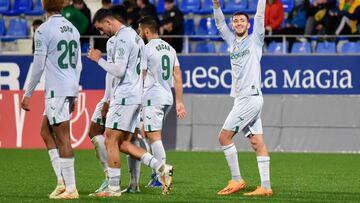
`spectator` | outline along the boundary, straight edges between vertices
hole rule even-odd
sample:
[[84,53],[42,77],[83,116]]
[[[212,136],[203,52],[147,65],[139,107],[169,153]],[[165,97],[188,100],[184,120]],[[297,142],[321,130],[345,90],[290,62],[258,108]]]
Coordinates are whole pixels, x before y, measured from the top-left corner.
[[358,34],[359,30],[357,29],[358,23],[360,19],[360,0],[340,0],[339,4],[340,14],[340,22],[335,32],[336,35],[342,34],[351,35]]
[[155,17],[155,19],[159,26],[160,25],[160,21],[157,15],[156,11],[156,7],[147,0],[136,0],[137,6],[138,6],[140,10],[139,11],[139,17],[141,18],[147,16],[152,16],[154,19]]
[[62,16],[63,16],[73,24],[78,30],[81,36],[82,35],[86,32],[86,30],[89,23],[89,22],[85,15],[78,10],[72,5],[70,0],[64,0],[64,4],[65,6],[61,12]]
[[89,43],[89,36],[92,35],[91,14],[91,13],[90,9],[89,9],[84,1],[85,0],[73,0],[73,6],[78,10],[85,15],[88,20],[89,23],[84,34],[87,37],[82,37],[80,40],[82,45],[84,43]]
[[[282,2],[279,0],[267,0],[266,4],[265,13],[265,30],[266,30],[265,34],[268,35],[273,35],[280,34],[280,31],[282,23],[284,19],[284,11]],[[264,40],[268,43],[273,40],[270,38],[269,40],[268,38]]]
[[[307,16],[307,12],[309,8],[310,4],[309,0],[295,0],[295,5],[293,9],[290,12],[286,21],[286,23],[285,27],[281,30],[280,34],[289,35],[302,35],[304,34]],[[292,45],[293,43],[296,39],[295,37],[291,37],[287,39],[289,43],[289,49],[291,50]]]
[[[163,14],[163,25],[160,29],[160,33],[163,35],[183,35],[184,33],[184,19],[183,14],[178,7],[174,5],[174,0],[165,0],[165,10]],[[168,42],[176,51],[178,53],[182,53],[183,39],[178,37],[176,38],[164,38],[164,40]]]
[[[34,34],[36,30],[43,22],[43,21],[39,19],[37,19],[33,21],[32,26],[33,32]],[[32,53],[34,53],[35,46],[34,42],[34,38],[33,40],[32,47]]]
[[316,35],[333,34],[336,24],[337,20],[337,16],[333,14],[336,13],[338,9],[337,10],[336,4],[336,0],[314,0],[312,5],[310,7],[308,13],[308,18],[306,23],[305,32],[306,35]]
[[137,5],[136,0],[125,0],[122,5],[126,8],[127,14],[127,24],[131,26],[134,30],[137,30],[138,26],[138,20],[140,19],[139,14],[139,10],[140,10],[138,6]]
[[103,10],[104,9],[111,9],[113,5],[112,4],[112,0],[101,0]]
[[265,27],[266,31],[270,34],[276,32],[278,32],[281,28],[282,23],[284,19],[284,11],[282,2],[279,0],[267,0],[265,12]]

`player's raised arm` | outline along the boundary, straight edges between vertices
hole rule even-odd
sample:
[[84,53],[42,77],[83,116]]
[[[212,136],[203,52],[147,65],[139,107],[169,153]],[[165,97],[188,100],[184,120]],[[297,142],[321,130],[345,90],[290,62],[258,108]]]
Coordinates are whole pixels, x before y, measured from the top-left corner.
[[224,14],[223,13],[220,7],[220,3],[219,0],[213,0],[213,4],[214,16],[216,24],[216,26],[220,33],[223,39],[229,44],[231,44],[234,38],[234,35],[230,30],[226,23]]
[[264,21],[265,14],[266,0],[258,0],[257,8],[256,13],[254,19],[254,26],[253,33],[256,41],[261,43],[261,46],[263,43],[265,34]]
[[175,93],[176,107],[176,111],[178,118],[182,119],[185,117],[186,113],[185,107],[183,103],[183,90],[182,75],[181,71],[177,57],[175,62],[173,75],[174,77],[174,87]]

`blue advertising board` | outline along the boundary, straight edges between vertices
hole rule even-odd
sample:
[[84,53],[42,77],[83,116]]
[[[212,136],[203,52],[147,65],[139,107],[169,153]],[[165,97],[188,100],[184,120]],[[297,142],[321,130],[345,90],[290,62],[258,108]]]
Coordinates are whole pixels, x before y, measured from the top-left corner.
[[[263,56],[261,63],[262,65],[262,89],[265,94],[360,94],[360,56],[292,56],[287,55],[285,56]],[[209,94],[229,94],[231,85],[231,73],[229,56],[215,56],[179,56],[183,77],[184,93]],[[26,81],[30,76],[32,56],[0,56],[0,81],[1,89],[22,89]],[[83,56],[83,70],[80,83],[83,89],[104,89],[105,84],[104,80],[105,76],[105,72],[95,63]]]

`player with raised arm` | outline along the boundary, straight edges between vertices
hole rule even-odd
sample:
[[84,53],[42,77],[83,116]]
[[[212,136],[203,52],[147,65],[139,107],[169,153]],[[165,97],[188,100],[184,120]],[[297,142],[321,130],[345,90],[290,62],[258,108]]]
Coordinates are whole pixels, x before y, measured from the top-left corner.
[[261,195],[273,195],[270,183],[270,170],[269,172],[270,158],[263,137],[263,130],[260,116],[263,103],[263,99],[261,89],[261,71],[260,62],[262,55],[262,49],[264,42],[265,29],[264,28],[264,20],[266,0],[259,0],[254,20],[254,27],[252,35],[248,35],[248,30],[250,27],[249,18],[246,13],[236,12],[232,17],[232,26],[234,33],[230,31],[225,21],[225,18],[220,8],[219,0],[213,0],[214,15],[217,27],[230,49],[230,59],[232,75],[232,83],[230,96],[235,98],[234,105],[225,122],[219,134],[219,141],[221,145],[231,172],[232,178],[226,187],[218,192],[219,195],[228,195],[246,188],[246,183],[242,178],[240,172],[237,150],[232,140],[233,137],[237,132],[242,131],[248,139],[257,156],[258,167],[261,180],[261,185],[255,191],[243,194],[248,196]]
[[114,55],[113,62],[110,63],[101,58],[101,51],[94,49],[90,49],[88,55],[90,59],[96,62],[106,71],[115,77],[115,87],[112,89],[109,110],[106,117],[105,130],[105,142],[108,158],[108,173],[109,185],[106,190],[95,194],[98,196],[121,196],[120,183],[121,172],[120,167],[121,166],[119,153],[120,151],[131,155],[157,171],[162,178],[163,192],[165,195],[169,192],[172,180],[173,167],[169,165],[163,164],[152,155],[148,153],[143,149],[132,144],[129,139],[131,133],[134,133],[140,109],[142,94],[141,64],[143,60],[142,54],[144,53],[144,42],[131,27],[125,27],[125,23],[121,16],[115,15],[110,11],[100,10],[94,16],[95,27],[103,34],[110,36],[115,36]]
[[[80,39],[80,35],[76,28],[67,20],[59,14],[64,5],[64,0],[43,0],[43,6],[46,13],[47,21],[40,26],[35,33],[35,37],[34,68],[32,72],[30,82],[26,88],[22,103],[22,108],[27,111],[30,111],[29,104],[30,98],[44,71],[45,71],[45,116],[42,123],[42,130],[51,130],[46,132],[48,139],[53,131],[56,135],[56,141],[45,142],[49,150],[49,145],[52,151],[50,155],[52,161],[57,158],[55,146],[59,151],[59,159],[61,172],[65,185],[65,190],[60,191],[56,194],[52,193],[49,197],[53,199],[75,199],[79,197],[75,182],[74,161],[73,149],[70,142],[70,112],[73,107],[75,98],[78,94],[80,73],[82,68],[81,60]],[[47,127],[49,123],[51,128]]]
[[[147,16],[139,20],[139,34],[147,43],[145,47],[145,52],[146,64],[144,72],[145,77],[142,109],[145,133],[149,141],[152,153],[156,159],[164,163],[166,162],[166,156],[164,147],[161,138],[162,125],[167,113],[173,103],[173,97],[171,89],[174,80],[176,104],[176,110],[178,118],[182,119],[186,114],[182,99],[183,90],[182,85],[182,77],[178,59],[176,55],[176,51],[166,42],[159,38],[158,31],[158,26],[156,21],[153,17]],[[157,179],[156,174],[153,174],[152,184],[156,184]]]

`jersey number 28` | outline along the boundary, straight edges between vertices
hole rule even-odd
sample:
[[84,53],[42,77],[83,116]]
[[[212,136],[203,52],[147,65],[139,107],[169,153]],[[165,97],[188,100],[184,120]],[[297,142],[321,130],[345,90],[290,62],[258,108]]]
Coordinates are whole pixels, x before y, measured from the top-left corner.
[[58,66],[62,69],[67,69],[69,65],[69,63],[71,67],[75,69],[76,67],[76,63],[74,60],[75,55],[76,57],[76,53],[78,46],[77,42],[74,40],[72,40],[68,42],[66,40],[62,40],[58,42],[57,47],[57,51],[62,51],[62,54],[59,56],[58,61]]

